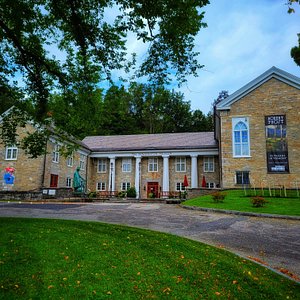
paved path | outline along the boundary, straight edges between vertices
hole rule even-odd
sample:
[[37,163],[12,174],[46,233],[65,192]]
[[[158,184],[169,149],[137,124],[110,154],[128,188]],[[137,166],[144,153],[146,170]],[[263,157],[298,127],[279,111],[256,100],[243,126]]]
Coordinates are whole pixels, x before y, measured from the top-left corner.
[[249,256],[260,259],[273,268],[285,268],[300,278],[300,220],[284,220],[231,215],[188,210],[175,205],[140,203],[110,203],[88,204],[32,204],[0,203],[0,217],[17,217],[50,218],[82,220],[89,220],[133,226],[170,233],[221,247],[245,257]]

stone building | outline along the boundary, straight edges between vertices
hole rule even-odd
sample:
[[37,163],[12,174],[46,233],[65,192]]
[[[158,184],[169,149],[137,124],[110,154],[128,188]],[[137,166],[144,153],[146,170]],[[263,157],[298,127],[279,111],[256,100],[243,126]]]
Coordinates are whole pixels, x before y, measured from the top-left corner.
[[299,187],[300,179],[300,78],[292,75],[277,68],[273,67],[216,105],[216,137],[219,142],[220,176],[221,186],[225,188],[235,188],[247,184],[258,187],[273,187],[284,186],[290,188]]
[[[249,185],[259,187],[276,187],[284,185],[290,189],[300,185],[300,78],[273,67],[216,105],[215,112],[215,132],[173,133],[112,136],[88,136],[82,142],[76,141],[78,148],[72,156],[66,158],[60,155],[59,149],[62,145],[53,137],[47,142],[47,153],[42,157],[31,159],[17,146],[0,145],[0,190],[10,189],[18,191],[47,190],[55,191],[60,188],[71,189],[75,169],[80,166],[80,174],[86,179],[88,191],[95,191],[100,195],[111,196],[135,186],[138,198],[159,197],[168,197],[185,189],[185,181],[189,189],[204,188],[239,188]],[[5,176],[10,168],[14,168],[13,184],[6,184]],[[27,130],[35,130],[29,124],[26,129],[19,129],[20,137]]]

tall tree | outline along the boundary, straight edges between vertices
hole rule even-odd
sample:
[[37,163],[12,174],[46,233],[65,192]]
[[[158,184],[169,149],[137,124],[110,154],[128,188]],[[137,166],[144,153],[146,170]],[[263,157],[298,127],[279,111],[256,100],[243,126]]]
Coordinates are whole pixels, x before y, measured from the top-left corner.
[[[93,92],[97,89],[99,81],[107,78],[111,80],[113,71],[122,69],[126,71],[133,70],[135,59],[128,60],[129,54],[126,48],[126,41],[129,33],[133,33],[139,41],[149,44],[148,51],[140,65],[136,70],[136,75],[143,76],[148,76],[150,81],[160,85],[169,81],[174,73],[179,82],[185,81],[185,76],[191,74],[196,75],[198,69],[202,67],[198,62],[197,57],[198,53],[194,52],[194,38],[201,28],[207,27],[203,21],[204,13],[201,9],[210,2],[206,0],[117,0],[74,0],[70,1],[62,0],[0,0],[0,77],[2,82],[7,78],[6,85],[8,90],[12,90],[10,83],[13,76],[21,76],[24,86],[23,90],[26,95],[31,108],[30,113],[32,118],[39,122],[44,122],[50,119],[49,114],[49,104],[51,91],[55,90],[63,96],[67,104],[71,101],[79,82],[81,86],[81,95]],[[58,52],[57,57],[53,56]]]
[[[291,56],[294,60],[297,65],[300,66],[300,33],[298,33],[298,45],[293,47],[290,52]],[[294,4],[299,4],[300,6],[300,0],[290,0],[286,3],[288,6],[288,13],[295,13]]]

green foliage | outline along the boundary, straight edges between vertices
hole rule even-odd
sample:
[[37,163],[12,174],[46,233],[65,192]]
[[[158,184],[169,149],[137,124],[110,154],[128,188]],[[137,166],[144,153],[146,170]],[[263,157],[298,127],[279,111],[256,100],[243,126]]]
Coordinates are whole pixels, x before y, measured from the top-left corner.
[[262,207],[269,201],[265,200],[265,198],[260,196],[256,196],[251,198],[251,202],[254,207]]
[[122,191],[118,193],[117,197],[121,198],[125,198],[127,194],[126,191]]
[[291,56],[294,60],[297,65],[300,66],[300,34],[298,34],[298,43],[299,45],[292,48],[291,51]]
[[127,190],[126,194],[127,192],[127,197],[131,198],[135,198],[137,194],[136,191],[135,187],[131,187]]
[[225,196],[226,198],[226,193],[218,192],[214,192],[216,193],[211,194],[211,196],[213,200],[214,203],[217,203],[224,202]]
[[33,219],[1,218],[0,223],[1,244],[0,251],[1,261],[0,284],[2,299],[76,299],[147,299],[255,299],[298,299],[300,285],[264,267],[229,252],[194,241],[167,234],[134,228],[91,222]]
[[[0,0],[0,99],[2,104],[0,113],[25,94],[31,109],[21,107],[34,121],[43,125],[49,125],[54,121],[56,126],[79,138],[108,130],[109,125],[106,119],[102,125],[102,118],[106,113],[99,104],[102,100],[99,91],[99,83],[104,80],[112,81],[112,72],[123,70],[130,73],[130,81],[140,76],[145,76],[152,85],[161,86],[171,81],[184,82],[186,75],[197,75],[197,70],[202,67],[198,62],[198,53],[194,51],[194,38],[201,28],[205,28],[203,6],[210,4],[208,0],[196,0],[132,1],[122,0],[117,2],[112,0],[104,1],[90,0],[86,1],[42,0],[38,1],[28,0]],[[149,123],[145,127],[151,132],[175,131],[184,123],[185,115],[181,109],[175,117],[174,125],[168,121],[167,125],[161,121],[156,129],[156,122],[163,112],[159,111],[157,115],[155,105],[159,99],[155,100],[139,121],[151,116]],[[128,36],[133,34],[140,41],[149,45],[147,53],[137,61],[136,54],[127,52],[126,43]],[[114,124],[113,133],[119,134],[126,129],[132,130],[136,124],[127,110],[120,114],[123,103],[115,116],[128,121],[128,129],[117,125],[121,120],[109,122]],[[16,74],[19,78],[21,73],[21,79],[19,84],[13,80]],[[24,142],[28,145],[34,137]],[[52,96],[51,91],[56,91],[56,95]],[[29,148],[38,150],[36,145]],[[126,104],[129,100],[123,99]],[[54,53],[51,49],[57,49]]]

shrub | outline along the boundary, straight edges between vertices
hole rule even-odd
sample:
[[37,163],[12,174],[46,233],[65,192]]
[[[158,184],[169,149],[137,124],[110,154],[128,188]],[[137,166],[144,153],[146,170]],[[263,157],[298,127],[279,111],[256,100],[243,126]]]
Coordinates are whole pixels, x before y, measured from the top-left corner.
[[120,198],[125,198],[126,196],[126,191],[122,191],[120,192],[119,192],[117,196]]
[[96,198],[97,194],[96,192],[89,192],[88,194],[88,198]]
[[223,202],[226,196],[226,193],[216,192],[211,195],[214,202],[217,203]]
[[128,189],[127,192],[127,197],[132,198],[136,198],[137,192],[136,194],[136,189],[133,187],[132,187]]
[[256,196],[251,198],[251,202],[254,207],[262,207],[269,201],[265,200],[265,198],[260,196]]

